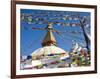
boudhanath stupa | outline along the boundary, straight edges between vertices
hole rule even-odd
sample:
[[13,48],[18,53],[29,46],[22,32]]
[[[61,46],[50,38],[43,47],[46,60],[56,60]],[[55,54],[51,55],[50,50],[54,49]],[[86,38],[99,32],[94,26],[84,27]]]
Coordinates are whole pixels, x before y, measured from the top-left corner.
[[37,49],[38,50],[33,51],[31,55],[32,57],[32,64],[34,67],[41,66],[40,68],[53,68],[64,67],[69,65],[68,61],[65,60],[68,58],[69,58],[69,56],[68,52],[58,47],[57,42],[53,34],[53,28],[51,23],[49,23],[47,27],[47,32],[44,39],[42,43],[41,42],[42,47]]

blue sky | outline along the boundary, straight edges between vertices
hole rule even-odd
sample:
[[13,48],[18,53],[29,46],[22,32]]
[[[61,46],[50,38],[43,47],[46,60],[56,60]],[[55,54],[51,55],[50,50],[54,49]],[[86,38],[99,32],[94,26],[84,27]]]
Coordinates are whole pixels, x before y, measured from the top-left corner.
[[[79,20],[63,20],[62,17],[63,19],[66,15],[70,15],[79,14],[81,18],[82,17],[85,16],[90,17],[90,13],[88,12],[76,12],[62,11],[58,11],[46,10],[42,10],[26,9],[21,9],[21,15],[23,15],[23,14],[28,17],[31,16],[32,18],[32,22],[30,23],[27,22],[29,21],[25,18],[22,20],[21,21],[20,28],[21,26],[21,45],[20,43],[21,47],[21,55],[28,55],[30,54],[35,50],[43,46],[41,46],[42,41],[45,36],[46,32],[46,30],[33,30],[32,27],[43,28],[45,28],[47,26],[47,22],[56,22],[60,23],[60,25],[58,25],[54,23],[53,26],[54,29],[64,32],[66,31],[66,33],[62,33],[62,35],[61,36],[56,33],[54,33],[54,35],[57,41],[58,47],[59,47],[67,51],[71,51],[70,50],[72,46],[72,42],[73,40],[81,44],[84,44],[85,45],[84,37],[82,31],[81,27],[79,26],[73,26],[75,27],[69,26],[65,26],[61,25],[61,23],[79,23]],[[73,34],[69,33],[73,31],[77,31],[82,33],[79,33],[75,35],[76,34]],[[90,27],[90,22],[90,20],[88,23]],[[44,20],[38,20],[42,18]],[[91,28],[89,27],[88,27],[89,30]]]

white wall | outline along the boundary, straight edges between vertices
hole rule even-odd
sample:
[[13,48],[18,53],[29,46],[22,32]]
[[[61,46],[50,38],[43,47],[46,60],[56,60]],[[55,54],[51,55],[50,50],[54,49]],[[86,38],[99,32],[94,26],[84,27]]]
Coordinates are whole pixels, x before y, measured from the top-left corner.
[[[0,0],[0,54],[1,52],[0,57],[0,79],[9,79],[10,77],[9,78],[10,74],[10,0]],[[99,31],[100,27],[100,21],[99,23],[100,17],[99,19],[100,15],[99,16],[100,12],[100,4],[99,0],[34,0],[32,1],[37,1],[50,2],[54,2],[58,3],[56,2],[63,3],[70,3],[83,4],[98,5],[98,73],[96,74],[78,75],[75,75],[71,76],[73,75],[65,76],[49,77],[35,78],[36,79],[48,79],[46,78],[51,79],[57,79],[55,78],[60,79],[74,79],[72,78],[77,79],[100,79],[100,62],[99,64],[100,56],[99,58],[100,54],[100,48],[99,50],[100,44],[99,45],[100,41]]]

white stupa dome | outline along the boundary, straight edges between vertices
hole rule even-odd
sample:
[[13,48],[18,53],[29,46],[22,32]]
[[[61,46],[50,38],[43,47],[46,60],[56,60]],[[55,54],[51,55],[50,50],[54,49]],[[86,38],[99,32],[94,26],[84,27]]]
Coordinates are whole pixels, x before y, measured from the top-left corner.
[[[68,52],[67,52],[64,50],[56,46],[52,45],[53,46],[45,46],[38,49],[34,51],[31,55],[32,55],[32,60],[33,58],[32,64],[33,66],[37,66],[43,64],[49,65],[45,67],[49,68],[53,68],[63,66],[67,66],[69,64],[69,60],[66,59],[70,57],[69,56]],[[58,63],[54,65],[55,64],[51,64],[57,61],[59,61],[64,60],[65,58],[65,61],[63,62]],[[35,57],[37,58],[34,58]]]
[[64,54],[64,52],[67,56],[68,54],[69,53],[64,50],[56,46],[52,45],[53,46],[46,46],[38,49],[34,51],[31,55],[34,56],[34,55],[37,56],[43,55],[54,54]]

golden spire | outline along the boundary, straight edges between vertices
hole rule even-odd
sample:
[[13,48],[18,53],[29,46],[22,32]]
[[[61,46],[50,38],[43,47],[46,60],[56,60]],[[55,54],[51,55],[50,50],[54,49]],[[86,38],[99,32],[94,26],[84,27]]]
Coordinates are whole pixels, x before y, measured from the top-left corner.
[[57,45],[56,42],[56,40],[53,34],[53,30],[52,23],[49,23],[47,27],[47,32],[44,39],[42,43],[42,46],[46,46]]

